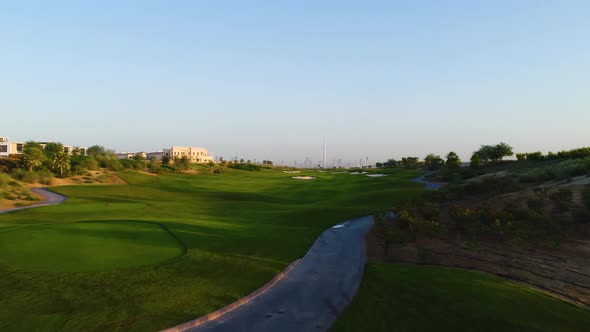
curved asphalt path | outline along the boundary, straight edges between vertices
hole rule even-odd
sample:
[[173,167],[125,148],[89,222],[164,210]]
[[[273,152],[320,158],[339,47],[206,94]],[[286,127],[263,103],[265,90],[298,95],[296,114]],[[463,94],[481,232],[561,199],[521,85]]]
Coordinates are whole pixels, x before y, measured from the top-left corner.
[[[270,282],[253,293],[226,307],[192,321],[164,330],[164,332],[286,332],[327,331],[336,319],[352,300],[357,291],[363,276],[365,259],[364,237],[373,224],[373,216],[366,216],[338,224],[323,232],[303,258],[293,263]],[[424,180],[428,173],[412,180],[426,185],[426,189],[435,190],[440,188],[441,184]]]
[[440,183],[432,182],[425,180],[425,177],[431,173],[427,173],[425,174],[420,176],[412,180],[412,181],[424,184],[425,185],[427,190],[437,190],[441,188],[442,186],[442,184]]
[[51,191],[44,188],[34,188],[30,190],[43,196],[45,198],[42,202],[26,206],[0,210],[0,214],[15,211],[27,209],[44,206],[52,205],[61,203],[66,200],[66,196]]
[[339,224],[323,232],[303,258],[289,266],[279,278],[272,281],[260,290],[237,302],[244,304],[236,303],[237,307],[226,313],[215,312],[199,319],[165,330],[169,332],[181,331],[202,332],[276,332],[327,331],[339,315],[351,301],[359,287],[363,274],[365,261],[364,236],[373,224],[373,216],[366,216]]

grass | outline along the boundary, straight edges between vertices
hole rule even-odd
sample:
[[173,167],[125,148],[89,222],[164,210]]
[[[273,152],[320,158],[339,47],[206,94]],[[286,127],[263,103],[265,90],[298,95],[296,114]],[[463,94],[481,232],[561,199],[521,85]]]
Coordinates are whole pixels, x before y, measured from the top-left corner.
[[358,293],[351,304],[332,328],[331,332],[364,331],[450,331],[454,332],[469,331],[493,332],[500,331],[536,332],[569,331],[587,331],[590,324],[590,313],[586,310],[581,309],[521,285],[484,273],[449,268],[400,264],[369,264],[366,268],[365,275]]
[[180,243],[164,228],[158,224],[148,223],[113,221],[104,222],[93,222],[68,223],[21,228],[0,233],[0,250],[4,262],[13,267],[31,271],[70,272],[99,271],[109,270],[115,268],[128,268],[157,263],[179,256],[184,253],[184,246]]
[[[301,257],[324,229],[343,220],[389,208],[399,200],[419,195],[423,186],[407,181],[419,174],[415,171],[391,170],[390,176],[378,178],[340,174],[305,172],[298,174],[318,176],[316,181],[299,181],[280,171],[265,170],[254,172],[225,169],[222,174],[152,176],[130,171],[119,173],[128,185],[72,186],[52,188],[69,197],[64,204],[33,209],[0,215],[0,330],[87,331],[152,331],[172,326],[208,313],[232,302],[260,287],[295,259]],[[179,257],[179,242],[187,249]],[[165,231],[156,224],[163,225],[170,233]]]

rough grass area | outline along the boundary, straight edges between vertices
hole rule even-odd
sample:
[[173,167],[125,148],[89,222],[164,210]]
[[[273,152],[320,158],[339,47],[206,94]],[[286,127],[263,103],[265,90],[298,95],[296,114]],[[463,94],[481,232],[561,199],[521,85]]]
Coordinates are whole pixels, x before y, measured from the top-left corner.
[[331,330],[332,332],[381,331],[411,331],[488,332],[507,331],[522,332],[587,331],[590,324],[590,311],[581,309],[524,286],[487,274],[450,268],[401,264],[369,264],[357,296]]
[[[130,171],[118,174],[128,185],[84,185],[51,188],[69,198],[62,204],[0,215],[0,237],[3,243],[0,250],[0,331],[154,331],[190,320],[227,305],[263,285],[294,260],[303,255],[323,230],[341,221],[389,208],[397,201],[417,195],[423,191],[421,185],[408,181],[420,173],[413,171],[393,170],[390,176],[379,178],[362,177],[346,174],[306,172],[300,174],[319,177],[314,181],[297,181],[281,171],[262,170],[257,172],[226,169],[223,174],[176,175],[152,176]],[[111,222],[140,221],[163,224],[187,249],[186,254],[174,259],[166,259],[179,250],[172,240],[144,223],[121,223],[114,228]],[[131,247],[136,248],[129,255],[122,253]],[[106,244],[106,240],[114,241],[113,248]],[[89,219],[95,223],[80,223]],[[132,262],[142,266],[131,267]]]

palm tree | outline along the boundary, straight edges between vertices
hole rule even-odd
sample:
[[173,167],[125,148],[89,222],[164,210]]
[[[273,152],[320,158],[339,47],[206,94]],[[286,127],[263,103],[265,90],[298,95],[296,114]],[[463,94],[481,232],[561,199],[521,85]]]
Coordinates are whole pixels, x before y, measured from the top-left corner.
[[23,161],[27,169],[30,171],[41,166],[45,157],[43,151],[39,148],[31,144],[31,146],[26,146],[23,150]]
[[66,153],[62,151],[55,153],[55,154],[52,161],[52,166],[55,172],[56,171],[60,176],[64,176],[65,172],[69,170],[71,165],[70,162],[70,156]]

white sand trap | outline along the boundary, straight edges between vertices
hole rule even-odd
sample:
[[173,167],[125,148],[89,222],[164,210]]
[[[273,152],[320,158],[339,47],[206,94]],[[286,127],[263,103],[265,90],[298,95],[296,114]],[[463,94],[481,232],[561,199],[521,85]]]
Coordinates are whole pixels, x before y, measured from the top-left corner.
[[378,173],[380,174],[369,174],[365,176],[372,177],[383,177],[388,175],[386,174],[382,174]]
[[300,171],[282,171],[285,173],[292,174],[297,174],[302,172]]
[[317,179],[317,177],[309,176],[296,176],[292,177],[293,179],[304,180],[313,180]]
[[362,174],[366,174],[369,172],[350,172],[349,174],[357,175]]
[[344,171],[341,171],[337,172],[330,172],[333,174],[346,174],[349,172]]

